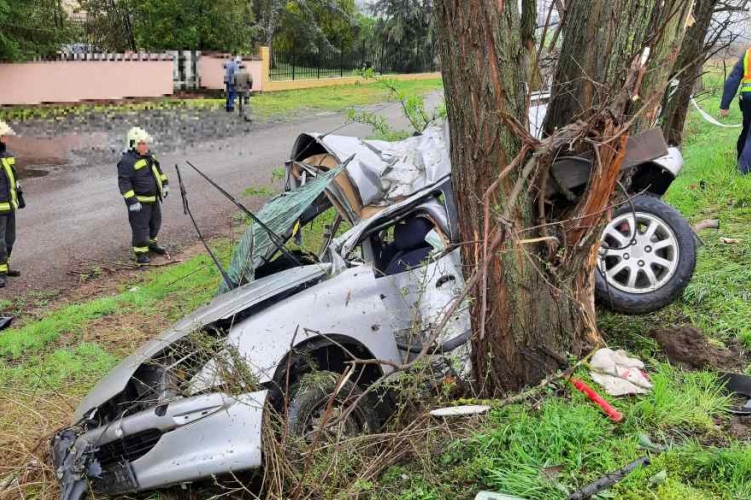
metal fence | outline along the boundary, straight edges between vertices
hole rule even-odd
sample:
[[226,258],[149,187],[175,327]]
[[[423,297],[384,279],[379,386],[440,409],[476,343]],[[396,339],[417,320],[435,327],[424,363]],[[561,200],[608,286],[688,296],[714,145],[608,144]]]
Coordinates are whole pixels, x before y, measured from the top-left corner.
[[300,50],[297,44],[291,44],[291,49],[272,49],[270,79],[276,81],[333,78],[356,75],[359,70],[372,69],[379,74],[402,74],[432,72],[440,70],[435,46],[424,47],[418,43],[396,46],[383,44],[372,46],[363,41],[350,48],[328,46],[318,47],[311,50]]

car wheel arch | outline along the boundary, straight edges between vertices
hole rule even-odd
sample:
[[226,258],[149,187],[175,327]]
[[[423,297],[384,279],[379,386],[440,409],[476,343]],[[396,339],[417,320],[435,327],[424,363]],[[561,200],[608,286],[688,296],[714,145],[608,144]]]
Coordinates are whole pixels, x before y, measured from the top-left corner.
[[672,173],[662,166],[654,162],[647,162],[636,166],[632,178],[632,183],[629,189],[631,194],[643,193],[648,195],[661,196],[665,194],[675,178]]
[[[293,387],[302,376],[314,370],[329,371],[342,374],[352,358],[361,359],[374,359],[372,352],[361,341],[345,335],[326,335],[305,340],[294,346],[292,350],[288,351],[278,364],[271,381],[272,399],[279,403],[287,389]],[[358,385],[366,387],[374,383],[384,375],[382,367],[375,364],[369,364],[360,366],[358,373],[352,378]]]

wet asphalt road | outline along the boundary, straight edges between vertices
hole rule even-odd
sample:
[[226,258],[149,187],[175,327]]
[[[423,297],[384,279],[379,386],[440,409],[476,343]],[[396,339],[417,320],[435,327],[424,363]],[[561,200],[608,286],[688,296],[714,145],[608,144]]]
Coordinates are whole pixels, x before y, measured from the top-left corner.
[[[12,280],[7,288],[0,290],[0,299],[30,292],[62,290],[75,286],[80,279],[68,273],[73,269],[82,269],[97,262],[108,263],[130,259],[130,233],[125,206],[117,187],[115,161],[94,154],[92,160],[51,168],[47,176],[26,178],[23,182],[27,208],[17,213],[18,238],[13,255],[13,266],[21,270],[24,276]],[[255,124],[235,137],[202,139],[196,136],[178,151],[163,153],[157,148],[162,165],[170,179],[172,191],[163,206],[163,223],[160,242],[174,249],[198,241],[188,216],[183,215],[175,168],[175,163],[184,164],[187,159],[203,170],[232,194],[245,202],[252,209],[257,209],[264,200],[256,198],[239,198],[248,186],[272,186],[275,191],[281,189],[281,183],[271,184],[272,172],[286,160],[296,137],[302,132],[327,132],[346,123],[345,114],[321,114],[292,122]],[[228,234],[231,216],[236,211],[233,205],[190,169],[181,167],[188,191],[191,208],[205,235]],[[407,127],[398,105],[379,105],[370,108],[400,127]],[[370,127],[351,123],[338,134],[366,137],[372,134]],[[119,130],[109,134],[120,141]]]

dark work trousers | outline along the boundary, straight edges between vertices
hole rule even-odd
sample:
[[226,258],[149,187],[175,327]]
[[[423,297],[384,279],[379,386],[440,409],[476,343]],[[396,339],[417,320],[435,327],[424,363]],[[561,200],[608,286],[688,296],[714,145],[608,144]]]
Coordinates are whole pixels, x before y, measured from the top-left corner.
[[250,96],[250,92],[238,92],[239,115],[246,121],[251,121],[251,113]]
[[236,89],[234,85],[227,83],[226,86],[226,110],[229,112],[234,111],[235,99]]
[[132,231],[132,239],[133,249],[136,254],[148,253],[149,247],[156,244],[162,220],[161,211],[161,203],[157,201],[154,203],[142,203],[142,209],[138,212],[129,212],[129,220]]
[[15,213],[11,211],[11,213],[0,215],[0,275],[4,275],[7,274],[9,261],[16,238],[16,232]]
[[744,148],[751,124],[751,92],[744,92],[740,94],[739,102],[739,106],[742,112],[743,120],[743,127],[737,143],[737,157],[740,158]]

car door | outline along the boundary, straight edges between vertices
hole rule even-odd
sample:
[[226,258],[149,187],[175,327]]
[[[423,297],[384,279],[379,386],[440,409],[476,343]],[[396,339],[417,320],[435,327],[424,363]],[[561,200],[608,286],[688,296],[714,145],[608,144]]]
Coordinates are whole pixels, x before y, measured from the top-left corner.
[[[464,301],[456,307],[452,307],[466,285],[461,270],[460,249],[447,252],[437,251],[435,256],[419,266],[397,274],[376,277],[382,291],[381,298],[390,315],[391,325],[401,349],[405,352],[407,359],[414,357],[424,343],[431,340],[437,328],[448,314],[448,320],[435,342],[437,346],[463,335],[471,329],[468,302]],[[453,354],[459,354],[463,362],[468,362],[468,349],[460,350]]]

